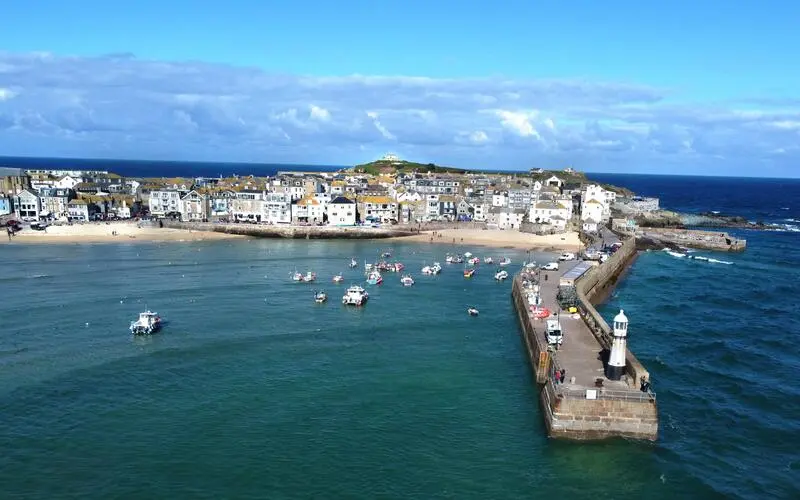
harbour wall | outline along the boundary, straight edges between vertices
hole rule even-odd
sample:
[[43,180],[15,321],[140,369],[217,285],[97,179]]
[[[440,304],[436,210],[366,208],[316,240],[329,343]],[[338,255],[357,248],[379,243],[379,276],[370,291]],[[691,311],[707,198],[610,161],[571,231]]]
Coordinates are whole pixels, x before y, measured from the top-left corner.
[[411,235],[418,233],[409,229],[361,227],[357,226],[299,226],[277,225],[262,225],[241,223],[233,224],[190,222],[185,222],[166,220],[162,220],[163,227],[168,228],[202,231],[209,231],[265,238],[312,239],[377,239]]
[[[638,390],[643,382],[649,382],[650,374],[630,350],[626,351],[626,370],[623,378],[629,386],[629,390],[614,390],[603,388],[569,388],[563,383],[556,383],[556,372],[561,370],[557,351],[550,351],[542,335],[538,335],[528,312],[528,305],[523,292],[521,276],[515,276],[512,297],[519,317],[524,344],[536,381],[540,388],[540,401],[547,431],[549,437],[577,440],[592,440],[620,437],[649,440],[656,440],[658,433],[658,413],[655,393],[649,390],[644,391]],[[577,281],[578,311],[602,350],[609,350],[612,340],[612,330],[594,306],[605,299],[636,257],[636,242],[630,237],[605,263],[590,270]],[[587,359],[586,363],[597,362]]]
[[638,229],[635,234],[637,238],[648,239],[685,247],[708,250],[719,251],[740,252],[746,250],[746,240],[733,237],[725,232],[698,230],[681,229],[653,228],[648,227]]

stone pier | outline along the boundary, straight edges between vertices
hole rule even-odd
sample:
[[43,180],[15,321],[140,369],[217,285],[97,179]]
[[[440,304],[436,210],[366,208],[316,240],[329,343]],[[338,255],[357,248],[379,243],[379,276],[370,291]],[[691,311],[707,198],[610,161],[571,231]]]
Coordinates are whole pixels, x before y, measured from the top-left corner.
[[[543,306],[555,312],[559,309],[556,299],[560,276],[575,266],[578,262],[563,262],[560,271],[522,272],[514,278],[512,296],[520,321],[524,344],[540,391],[540,400],[548,435],[554,438],[589,440],[616,437],[655,440],[658,434],[658,417],[656,395],[649,388],[649,374],[629,349],[626,353],[625,372],[621,380],[615,381],[605,378],[604,365],[611,342],[611,329],[592,304],[604,298],[636,255],[635,242],[629,238],[616,253],[603,264],[590,269],[576,280],[578,303],[576,313],[560,312],[559,317],[564,337],[563,344],[557,348],[547,345],[544,319],[537,319],[531,311],[526,297],[534,283],[538,283]],[[555,374],[565,370],[565,382],[560,382]]]

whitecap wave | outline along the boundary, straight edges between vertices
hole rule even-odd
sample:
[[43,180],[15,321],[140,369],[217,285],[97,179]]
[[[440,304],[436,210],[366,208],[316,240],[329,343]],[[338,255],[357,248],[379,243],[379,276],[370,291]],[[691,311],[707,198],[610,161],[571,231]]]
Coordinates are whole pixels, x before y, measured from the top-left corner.
[[724,261],[716,259],[710,258],[708,258],[707,261],[711,263],[715,263],[728,265],[732,265],[733,263],[734,262],[728,261]]

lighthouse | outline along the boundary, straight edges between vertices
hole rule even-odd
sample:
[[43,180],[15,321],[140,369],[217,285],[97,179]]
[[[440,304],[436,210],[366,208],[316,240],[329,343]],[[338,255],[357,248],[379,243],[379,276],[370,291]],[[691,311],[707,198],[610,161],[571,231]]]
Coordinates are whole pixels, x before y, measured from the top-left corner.
[[619,380],[624,372],[626,361],[626,343],[628,324],[628,320],[622,309],[613,321],[613,341],[608,364],[606,370],[606,377],[610,380]]

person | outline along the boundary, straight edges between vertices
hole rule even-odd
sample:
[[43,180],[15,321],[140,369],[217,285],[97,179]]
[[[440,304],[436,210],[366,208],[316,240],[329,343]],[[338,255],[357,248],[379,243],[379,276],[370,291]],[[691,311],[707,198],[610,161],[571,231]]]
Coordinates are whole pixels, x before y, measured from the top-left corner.
[[565,369],[562,369],[560,375],[560,376],[562,383],[566,380],[565,375]]
[[13,234],[12,228],[9,226],[7,226],[7,233],[9,241],[11,241]]

